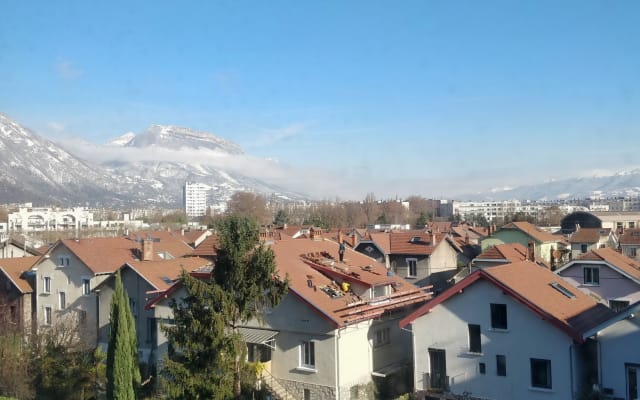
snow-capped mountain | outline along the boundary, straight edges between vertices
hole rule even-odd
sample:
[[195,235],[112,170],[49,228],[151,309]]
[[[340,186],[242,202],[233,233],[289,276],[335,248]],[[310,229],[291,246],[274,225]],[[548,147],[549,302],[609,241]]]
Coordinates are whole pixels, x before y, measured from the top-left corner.
[[583,199],[596,194],[602,197],[613,197],[622,196],[635,197],[640,196],[640,168],[611,174],[599,174],[595,176],[554,180],[537,184],[508,188],[504,188],[473,194],[459,196],[460,200],[509,200],[513,199],[526,200],[550,200]]
[[207,133],[180,127],[153,125],[144,133],[137,135],[130,132],[110,141],[100,149],[106,154],[125,153],[129,156],[106,158],[100,161],[87,161],[93,157],[78,157],[56,144],[23,127],[5,115],[0,114],[0,203],[25,202],[72,205],[83,204],[114,206],[132,205],[141,206],[157,205],[180,208],[182,200],[182,187],[187,180],[202,183],[210,187],[210,202],[214,204],[226,202],[236,191],[250,191],[267,194],[281,193],[284,198],[303,199],[302,195],[286,192],[279,188],[241,174],[226,171],[218,166],[209,164],[206,158],[235,156],[244,154],[239,145]]

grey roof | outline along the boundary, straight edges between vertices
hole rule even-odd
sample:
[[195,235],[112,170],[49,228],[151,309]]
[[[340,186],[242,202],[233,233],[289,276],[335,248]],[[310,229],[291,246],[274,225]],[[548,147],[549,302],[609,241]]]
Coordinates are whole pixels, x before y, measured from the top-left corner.
[[271,330],[255,328],[245,327],[239,327],[238,330],[243,337],[246,343],[261,344],[267,344],[267,342],[273,339],[279,332]]

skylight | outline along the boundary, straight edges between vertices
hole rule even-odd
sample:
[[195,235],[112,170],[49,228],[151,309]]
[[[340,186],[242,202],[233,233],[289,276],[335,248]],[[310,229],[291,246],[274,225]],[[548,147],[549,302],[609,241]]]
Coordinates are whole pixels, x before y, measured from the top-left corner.
[[561,283],[556,282],[552,282],[550,285],[555,289],[561,293],[568,298],[574,298],[575,296],[574,294],[565,287],[560,284]]

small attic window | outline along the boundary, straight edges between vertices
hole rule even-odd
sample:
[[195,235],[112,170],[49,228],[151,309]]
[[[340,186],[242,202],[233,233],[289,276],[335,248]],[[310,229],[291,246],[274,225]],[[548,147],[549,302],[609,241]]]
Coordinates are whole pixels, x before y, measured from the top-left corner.
[[161,279],[164,282],[169,285],[173,285],[173,280],[172,280],[166,276],[162,276]]
[[568,298],[574,298],[575,296],[572,292],[568,290],[568,289],[557,282],[552,282],[550,285],[555,289],[561,293]]
[[415,236],[410,239],[411,244],[412,243],[417,243],[422,241],[422,238],[419,236]]

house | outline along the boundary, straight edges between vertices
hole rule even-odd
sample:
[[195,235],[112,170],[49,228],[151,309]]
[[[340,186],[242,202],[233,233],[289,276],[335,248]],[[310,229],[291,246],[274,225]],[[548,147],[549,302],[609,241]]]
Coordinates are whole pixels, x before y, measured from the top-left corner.
[[591,337],[597,339],[599,350],[597,359],[599,379],[597,383],[601,392],[611,399],[640,399],[640,348],[637,344],[640,340],[640,303],[635,303],[629,307],[596,326],[584,334],[585,338]]
[[548,265],[550,265],[552,270],[557,266],[562,264],[568,256],[569,251],[568,247],[568,243],[562,236],[549,233],[538,228],[534,225],[528,222],[520,221],[507,224],[496,230],[488,237],[481,240],[481,247],[483,252],[491,246],[498,244],[511,243],[519,243],[526,247],[532,244],[534,248],[535,259],[544,261]]
[[557,274],[574,286],[616,311],[620,310],[635,302],[640,301],[640,262],[629,258],[610,248],[597,248],[569,262],[556,271]]
[[40,258],[32,256],[30,257],[8,258],[0,259],[0,326],[7,330],[7,326],[12,326],[21,331],[29,333],[33,327],[34,317],[33,290],[33,273],[32,268]]
[[480,269],[492,266],[508,264],[526,260],[532,257],[530,253],[532,249],[528,249],[521,244],[516,242],[517,243],[508,243],[495,245],[488,248],[478,256],[472,260],[472,266],[471,270]]
[[17,236],[13,236],[4,241],[0,241],[0,258],[13,258],[22,257],[37,256],[41,256],[42,254],[39,250],[28,243],[27,239],[24,236],[21,235]]
[[[185,235],[185,231],[179,231],[175,232],[170,230],[155,230],[151,231],[137,231],[129,233],[128,239],[141,243],[145,240],[153,242],[153,248],[156,256],[160,259],[164,259],[179,258],[187,255],[193,252],[194,247],[190,246],[188,243],[193,241],[193,237]],[[205,239],[207,234],[202,231],[197,231],[201,233],[196,241]]]
[[194,250],[187,256],[203,257],[211,260],[215,260],[216,256],[216,250],[219,245],[219,240],[217,235],[210,235],[204,240],[195,247]]
[[71,239],[58,241],[34,266],[36,270],[34,282],[35,298],[35,312],[38,329],[67,321],[77,323],[84,339],[89,343],[96,343],[97,335],[97,296],[92,290],[124,264],[142,258],[153,258],[153,241],[145,241],[141,244],[123,237],[111,238]]
[[429,233],[422,231],[404,231],[400,232],[391,232],[389,237],[390,243],[390,253],[389,257],[392,271],[398,275],[420,287],[433,286],[434,293],[438,293],[448,286],[447,281],[458,272],[458,249],[452,243],[445,234]]
[[618,247],[618,239],[612,229],[608,228],[582,228],[578,226],[577,230],[570,235],[568,240],[571,246],[571,259],[577,258],[581,255],[586,253],[591,250],[606,247],[614,249]]
[[449,392],[460,395],[465,393],[475,398],[508,399],[573,399],[583,386],[597,380],[590,372],[589,357],[593,357],[595,347],[583,337],[583,333],[610,317],[613,312],[565,282],[551,271],[530,261],[523,261],[478,270],[400,321],[400,327],[404,329],[410,324],[413,337],[414,361],[414,383],[416,391]]
[[619,242],[620,249],[621,249],[623,254],[630,258],[636,259],[640,260],[640,228],[635,228],[633,229],[627,229],[620,235]]
[[[347,247],[340,262],[339,242],[317,235],[312,237],[295,239],[276,235],[264,243],[274,251],[279,277],[289,279],[289,291],[280,304],[263,314],[264,324],[252,320],[240,328],[248,345],[250,361],[263,361],[265,382],[272,390],[289,393],[290,398],[313,398],[332,399],[359,398],[381,381],[391,382],[384,387],[404,391],[410,389],[402,384],[404,375],[411,362],[411,347],[410,334],[399,328],[398,320],[430,298],[429,294],[392,273],[382,264]],[[148,303],[157,319],[172,319],[170,301],[184,296],[184,289],[177,283]]]
[[[129,299],[129,304],[136,323],[136,330],[140,360],[150,366],[157,365],[158,360],[156,355],[166,353],[166,349],[158,350],[158,334],[160,323],[154,315],[153,310],[145,307],[150,300],[156,297],[158,293],[163,293],[177,282],[182,271],[192,272],[196,271],[210,276],[213,267],[211,261],[203,258],[195,257],[186,257],[177,259],[128,261],[119,268],[124,289]],[[115,275],[112,274],[94,289],[98,299],[98,345],[107,350],[110,331],[110,306],[115,288]]]
[[[350,237],[350,241],[347,241],[353,249],[374,259],[378,262],[385,265],[388,270],[391,265],[390,257],[391,251],[390,236],[390,232],[370,231],[366,231],[361,235],[355,232],[355,229],[354,232]],[[344,239],[340,234],[337,242],[342,243]]]

